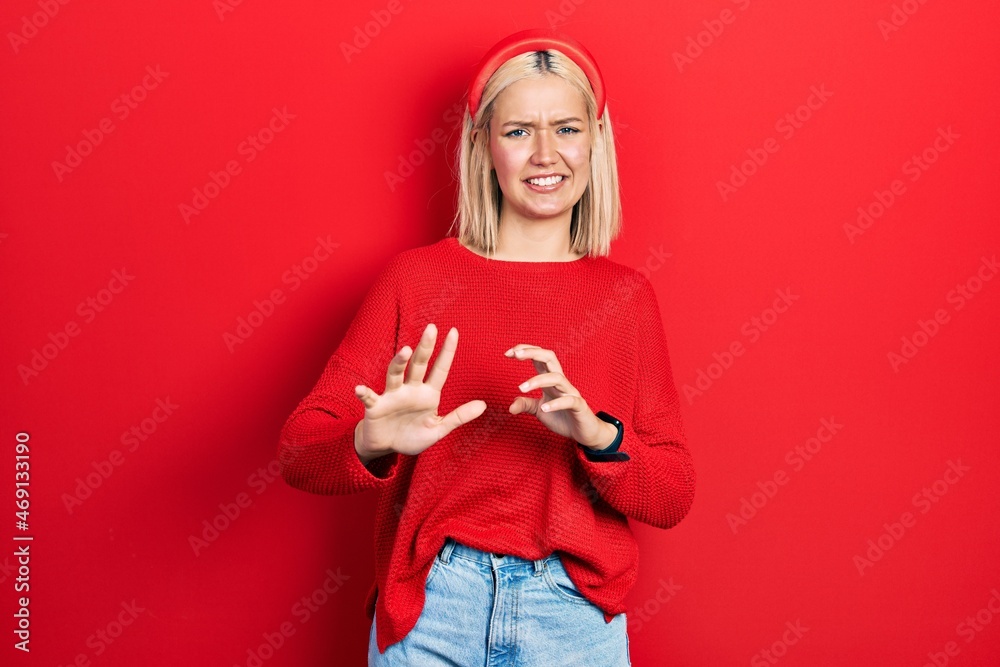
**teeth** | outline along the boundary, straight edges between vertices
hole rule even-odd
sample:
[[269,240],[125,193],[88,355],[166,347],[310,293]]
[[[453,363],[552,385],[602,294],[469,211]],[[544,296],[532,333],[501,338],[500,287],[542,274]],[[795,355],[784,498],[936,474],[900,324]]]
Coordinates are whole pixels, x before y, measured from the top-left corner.
[[561,176],[552,176],[548,177],[539,179],[527,179],[530,183],[541,186],[548,186],[560,182],[564,178]]

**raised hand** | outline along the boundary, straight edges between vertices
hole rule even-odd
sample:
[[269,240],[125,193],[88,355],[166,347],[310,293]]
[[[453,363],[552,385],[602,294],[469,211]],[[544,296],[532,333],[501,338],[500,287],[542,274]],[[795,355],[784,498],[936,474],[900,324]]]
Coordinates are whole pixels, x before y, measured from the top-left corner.
[[390,362],[387,373],[385,390],[381,396],[365,385],[355,386],[355,394],[365,406],[365,415],[355,431],[355,447],[361,460],[366,463],[375,458],[393,452],[410,455],[416,455],[428,448],[459,426],[480,416],[488,406],[481,400],[473,400],[459,406],[443,417],[437,414],[441,392],[451,366],[457,346],[458,332],[454,327],[449,330],[429,375],[425,382],[425,373],[435,345],[437,330],[433,323],[428,323],[415,350],[404,345]]
[[617,429],[596,416],[580,393],[569,381],[564,374],[562,367],[553,351],[533,345],[519,344],[506,351],[505,356],[518,360],[530,360],[538,374],[522,383],[518,388],[525,393],[538,389],[543,390],[541,399],[520,395],[509,407],[510,414],[530,413],[550,430],[560,435],[571,438],[590,449],[601,449],[611,444],[617,434]]

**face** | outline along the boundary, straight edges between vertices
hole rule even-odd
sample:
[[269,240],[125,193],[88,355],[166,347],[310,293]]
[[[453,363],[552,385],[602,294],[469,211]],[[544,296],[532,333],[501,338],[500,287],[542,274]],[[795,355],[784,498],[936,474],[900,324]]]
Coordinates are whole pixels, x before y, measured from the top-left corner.
[[[546,75],[538,79],[523,79],[510,85],[498,96],[490,126],[489,147],[493,165],[503,196],[501,220],[515,216],[523,220],[554,219],[571,218],[573,205],[581,198],[588,184],[590,169],[591,136],[583,95],[562,78],[554,75]],[[530,178],[555,175],[541,183],[532,183]]]

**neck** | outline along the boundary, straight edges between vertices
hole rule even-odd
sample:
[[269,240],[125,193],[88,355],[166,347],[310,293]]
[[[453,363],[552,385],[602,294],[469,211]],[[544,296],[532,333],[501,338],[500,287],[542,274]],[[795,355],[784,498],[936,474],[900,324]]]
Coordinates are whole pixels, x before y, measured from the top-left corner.
[[516,261],[542,262],[547,261],[569,261],[581,258],[586,253],[573,253],[570,249],[570,226],[572,211],[568,211],[558,218],[547,220],[536,219],[526,220],[510,216],[501,215],[498,233],[498,240],[495,258]]

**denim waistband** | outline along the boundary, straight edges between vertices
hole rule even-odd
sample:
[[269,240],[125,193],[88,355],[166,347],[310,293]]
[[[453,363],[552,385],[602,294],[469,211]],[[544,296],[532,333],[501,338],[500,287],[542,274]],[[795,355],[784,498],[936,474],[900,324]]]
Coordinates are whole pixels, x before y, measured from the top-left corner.
[[443,563],[448,563],[451,557],[455,556],[476,562],[494,569],[505,568],[533,568],[536,574],[541,572],[547,562],[560,559],[555,551],[547,557],[535,560],[525,559],[514,555],[486,552],[458,542],[450,537],[446,537],[444,545],[438,554]]

